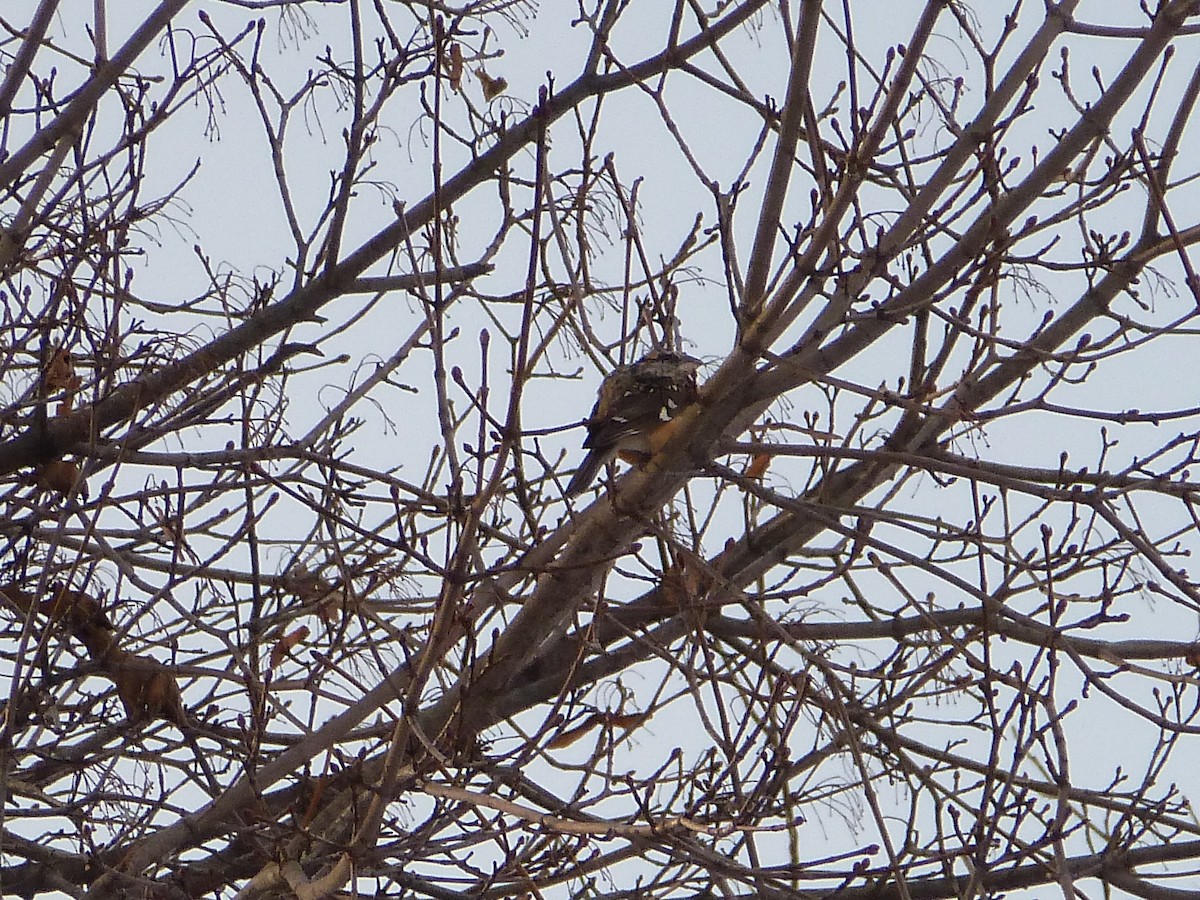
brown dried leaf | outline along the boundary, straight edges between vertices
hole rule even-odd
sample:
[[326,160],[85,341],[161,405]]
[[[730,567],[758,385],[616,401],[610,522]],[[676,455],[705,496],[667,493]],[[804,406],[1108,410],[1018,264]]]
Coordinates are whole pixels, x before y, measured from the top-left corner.
[[54,584],[50,597],[41,601],[39,611],[46,615],[52,623],[66,622],[73,630],[82,629],[102,629],[113,630],[112,624],[105,613],[102,602],[88,593],[71,589],[61,584]]
[[317,603],[316,613],[325,625],[338,625],[346,619],[347,615],[357,608],[359,598],[350,585],[341,582],[327,590]]
[[457,43],[451,43],[448,53],[448,57],[446,61],[446,67],[450,83],[452,87],[456,92],[460,90],[464,67],[463,55],[461,46]]
[[579,740],[589,731],[604,723],[604,718],[601,714],[593,713],[581,724],[565,731],[561,732],[547,744],[549,749],[559,749],[569,746]]
[[713,583],[713,578],[709,571],[694,562],[690,562],[681,554],[664,572],[660,584],[660,595],[664,604],[679,609],[687,608],[693,605],[699,597],[708,591]]
[[479,67],[475,72],[482,86],[485,101],[490,101],[505,91],[508,86],[506,79],[502,77],[491,78],[483,67]]
[[598,727],[603,727],[611,729],[631,730],[644,724],[651,716],[647,713],[636,713],[600,712],[591,714],[582,724],[562,732],[550,741],[548,745],[548,749],[560,749],[576,742],[590,731]]
[[639,727],[643,724],[650,718],[650,714],[642,712],[643,713],[609,713],[605,715],[606,724],[611,728],[629,730]]
[[81,383],[81,378],[75,374],[73,357],[69,350],[61,348],[53,352],[46,367],[42,381],[49,392],[63,390],[75,390]]
[[49,462],[41,464],[35,468],[35,482],[38,487],[65,495],[72,489],[79,474],[79,467],[76,462],[65,460],[54,460]]
[[752,457],[750,462],[745,471],[745,476],[750,479],[761,480],[764,476],[771,462],[771,455],[765,452],[759,452]]
[[677,561],[664,571],[660,584],[660,596],[664,605],[674,608],[682,608],[688,605],[688,594],[685,583],[685,576],[681,565]]
[[186,718],[178,685],[172,673],[163,665],[152,659],[141,658],[114,648],[105,659],[107,673],[115,683],[117,691],[130,721],[140,721],[162,719],[180,726],[186,724]]
[[35,599],[32,595],[13,584],[0,585],[0,595],[12,606],[23,613],[27,613],[31,611],[35,604]]
[[113,626],[106,614],[101,601],[86,593],[67,588],[60,584],[51,585],[51,596],[39,601],[35,595],[21,589],[14,584],[8,584],[0,587],[0,595],[14,608],[25,614],[36,612],[48,617],[48,628],[62,623],[75,637],[87,647],[93,659],[102,660],[112,644],[113,638]]
[[272,648],[270,656],[270,666],[273,670],[278,667],[292,650],[309,636],[309,628],[302,625],[280,638]]

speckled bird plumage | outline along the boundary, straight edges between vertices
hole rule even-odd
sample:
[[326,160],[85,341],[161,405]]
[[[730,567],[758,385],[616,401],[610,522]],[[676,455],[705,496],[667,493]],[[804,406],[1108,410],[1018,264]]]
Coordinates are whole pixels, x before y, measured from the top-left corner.
[[618,452],[650,455],[649,438],[658,428],[697,399],[696,371],[700,363],[697,359],[674,351],[655,350],[636,362],[618,367],[603,380],[598,394],[598,398],[587,423],[588,432],[583,445],[589,452],[572,478],[566,490],[568,496],[578,495],[588,487],[604,464]]

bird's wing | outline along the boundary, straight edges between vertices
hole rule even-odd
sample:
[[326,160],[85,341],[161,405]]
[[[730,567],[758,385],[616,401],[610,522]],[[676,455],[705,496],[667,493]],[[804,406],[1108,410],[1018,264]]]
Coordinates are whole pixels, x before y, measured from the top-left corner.
[[583,446],[590,448],[609,448],[618,446],[623,439],[651,431],[679,410],[678,398],[671,397],[672,392],[664,390],[659,386],[644,386],[630,391],[615,400],[609,408],[608,415],[591,419]]

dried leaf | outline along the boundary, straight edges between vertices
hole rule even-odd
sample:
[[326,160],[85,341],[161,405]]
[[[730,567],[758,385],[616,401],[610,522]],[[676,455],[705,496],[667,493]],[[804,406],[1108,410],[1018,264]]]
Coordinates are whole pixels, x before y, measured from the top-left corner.
[[548,745],[548,749],[560,749],[576,742],[588,732],[598,727],[604,727],[612,729],[631,730],[645,723],[651,716],[647,713],[633,713],[627,714],[615,712],[605,712],[591,714],[584,722],[577,726],[562,732],[550,741]]
[[38,465],[35,470],[35,482],[38,487],[65,495],[72,489],[79,474],[79,467],[76,462],[65,460],[55,460]]
[[582,724],[560,733],[548,743],[548,749],[559,749],[569,746],[579,740],[589,731],[602,724],[604,720],[602,715],[595,713],[587,718]]
[[73,629],[90,629],[97,628],[113,630],[112,624],[105,613],[101,601],[89,594],[69,588],[61,584],[52,585],[52,595],[39,603],[39,610],[53,623],[65,622]]
[[660,584],[660,596],[664,605],[677,609],[687,607],[689,597],[685,582],[685,576],[681,565],[677,561],[664,571]]
[[771,462],[771,455],[765,452],[759,452],[754,455],[751,460],[744,473],[746,477],[750,479],[761,480],[765,474]]
[[165,666],[152,659],[144,659],[114,648],[108,655],[105,661],[108,674],[113,680],[129,720],[134,722],[157,719],[162,719],[181,726],[187,723],[179,688],[173,675]]
[[53,392],[64,390],[72,391],[78,388],[82,382],[81,377],[75,374],[73,357],[69,350],[61,348],[53,353],[46,367],[43,380],[47,390]]
[[450,83],[452,87],[456,92],[460,90],[464,67],[463,55],[461,47],[458,43],[451,43],[446,61],[446,67]]
[[294,648],[308,637],[309,633],[308,627],[302,625],[280,638],[272,648],[270,656],[270,667],[273,669],[277,668]]
[[610,727],[616,729],[622,729],[627,731],[639,727],[643,724],[650,718],[650,713],[630,713],[626,714],[618,713],[609,713],[605,715],[606,724]]
[[491,78],[483,67],[479,67],[475,73],[481,84],[485,101],[490,101],[505,91],[508,86],[506,79],[502,77]]
[[33,596],[20,588],[15,584],[5,584],[0,586],[0,595],[10,604],[22,613],[27,613],[33,608],[35,604]]
[[114,633],[113,626],[104,610],[103,603],[92,595],[65,587],[60,583],[52,584],[50,596],[39,601],[35,595],[12,584],[0,585],[0,597],[23,614],[38,613],[48,618],[47,628],[61,624],[77,639],[86,646],[93,659],[101,661],[112,646]]
[[664,604],[676,608],[682,609],[690,607],[705,593],[712,587],[714,579],[709,571],[696,563],[689,562],[681,555],[664,571],[660,585],[660,595]]

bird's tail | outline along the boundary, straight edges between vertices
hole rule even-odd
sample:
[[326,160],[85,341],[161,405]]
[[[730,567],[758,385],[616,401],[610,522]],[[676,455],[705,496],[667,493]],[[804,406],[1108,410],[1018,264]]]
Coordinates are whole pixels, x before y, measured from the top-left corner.
[[587,489],[601,469],[605,461],[605,455],[597,450],[592,448],[588,453],[574,474],[565,491],[566,496],[571,497],[577,496]]

